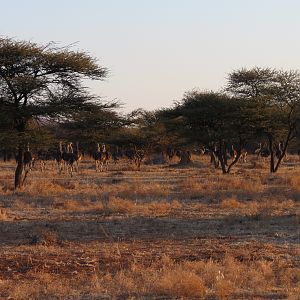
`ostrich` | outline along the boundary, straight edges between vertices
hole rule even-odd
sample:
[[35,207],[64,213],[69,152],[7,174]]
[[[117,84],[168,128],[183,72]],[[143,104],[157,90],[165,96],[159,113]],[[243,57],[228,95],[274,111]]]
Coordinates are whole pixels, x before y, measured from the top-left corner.
[[247,158],[247,155],[248,153],[246,149],[243,149],[241,150],[240,159],[242,162],[246,162]]
[[[82,160],[83,156],[80,150],[79,149],[79,142],[76,142],[76,149],[74,153],[75,157],[75,161],[76,167],[77,173],[79,169],[79,162]],[[72,143],[71,144],[72,146]]]
[[48,158],[48,154],[47,151],[40,149],[39,151],[38,149],[37,156],[38,161],[39,159],[40,164],[40,168],[41,172],[44,172],[46,169],[46,162]]
[[106,147],[104,143],[103,145],[102,143],[101,148],[99,143],[97,143],[97,150],[93,153],[93,157],[95,161],[96,172],[100,171],[102,173],[104,168],[107,172],[108,170],[108,164],[110,157],[109,153],[106,149]]
[[237,155],[237,151],[234,149],[234,145],[231,145],[231,148],[229,152],[230,157],[232,160],[236,159]]
[[201,155],[205,155],[207,151],[207,150],[204,146],[199,149],[199,154]]
[[265,148],[264,147],[261,151],[260,156],[264,158],[267,158],[270,154],[270,153],[269,149]]
[[[241,149],[239,160],[239,161],[244,162],[246,162],[246,160],[248,152],[247,153],[246,149]],[[231,145],[231,150],[229,151],[230,157],[230,158],[234,160],[235,158],[236,160],[236,158],[238,154],[239,153],[235,150],[233,145]]]
[[110,158],[110,154],[107,150],[105,144],[103,144],[101,148],[102,156],[102,161],[101,159],[102,165],[101,165],[102,167],[102,171],[103,169],[103,165],[107,172],[108,170],[108,166]]
[[168,146],[166,150],[166,151],[169,161],[171,161],[175,155],[175,151],[176,152],[171,146]]
[[136,150],[135,153],[135,160],[134,158],[135,163],[138,168],[139,171],[140,169],[140,167],[141,163],[145,156],[145,151],[143,150]]
[[74,167],[74,162],[76,161],[75,156],[73,149],[72,143],[68,143],[66,151],[62,152],[62,158],[67,167],[68,170],[72,178],[73,175]]
[[270,154],[270,150],[268,148],[264,147],[263,149],[262,144],[263,143],[259,143],[259,147],[256,149],[254,153],[257,155],[257,158],[261,157],[263,158],[267,158]]
[[[280,159],[282,157],[283,153],[283,142],[279,142],[278,145],[277,147],[276,145],[276,148],[275,155],[277,159]],[[287,155],[286,152],[283,158],[283,159],[287,159]]]
[[59,147],[56,152],[55,155],[55,160],[58,166],[59,174],[60,174],[64,167],[63,150],[62,143],[60,140],[59,145]]
[[116,148],[111,153],[112,160],[114,161],[114,164],[118,164],[117,163],[123,155],[123,153],[119,148],[117,145]]
[[134,162],[134,163],[140,170],[140,167],[141,163],[145,156],[145,151],[143,150],[137,150],[136,147],[133,149],[129,149],[124,152],[125,156],[129,159],[129,162]]
[[101,157],[100,152],[100,147],[99,143],[97,143],[97,147],[96,151],[92,153],[92,156],[95,161],[95,165],[96,171],[97,173],[100,167],[100,159],[101,161],[100,155]]
[[27,144],[27,148],[25,152],[24,153],[24,157],[23,155],[24,161],[23,159],[24,163],[24,168],[25,170],[29,170],[31,171],[33,167],[34,162],[34,158],[30,150],[29,143]]
[[212,146],[212,147],[207,149],[207,152],[210,157],[210,163],[214,165],[215,168],[218,168],[220,164],[219,155],[220,155],[220,151],[216,145]]
[[258,148],[255,149],[254,154],[256,154],[256,155],[258,159],[261,153],[262,148],[262,144],[260,142]]

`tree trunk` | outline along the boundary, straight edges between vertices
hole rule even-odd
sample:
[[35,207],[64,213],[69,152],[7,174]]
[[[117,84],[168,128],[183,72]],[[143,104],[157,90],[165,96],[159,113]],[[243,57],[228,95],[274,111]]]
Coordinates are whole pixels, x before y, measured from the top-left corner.
[[8,159],[8,152],[5,148],[3,151],[3,160],[5,163]]
[[230,173],[231,168],[238,162],[241,156],[241,150],[239,150],[235,158],[230,164],[227,169],[227,173]]
[[227,158],[225,142],[223,141],[219,141],[218,157],[221,167],[223,175],[227,173]]
[[219,158],[219,159],[221,166],[222,172],[223,174],[227,174],[228,172],[227,173],[226,163],[225,163],[223,155],[221,154]]
[[15,189],[21,188],[23,184],[23,180],[24,162],[24,152],[23,147],[20,146],[18,150],[17,161],[17,165],[15,173]]
[[286,140],[284,144],[283,150],[281,155],[278,160],[275,167],[274,172],[277,172],[278,169],[282,160],[286,154],[287,152],[287,148],[289,143],[292,138],[292,134],[293,128],[291,127],[290,126],[289,130]]
[[231,162],[227,169],[227,173],[230,173],[231,168],[239,161],[241,156],[242,148],[244,144],[244,140],[240,137],[239,138],[239,142],[237,152],[237,154],[233,161]]
[[210,158],[210,162],[214,164],[214,166],[216,169],[219,168],[219,159],[217,154],[212,150],[211,151]]
[[275,173],[275,165],[274,167],[275,163],[274,157],[273,144],[273,139],[271,135],[269,135],[268,138],[269,143],[270,159],[270,171],[271,173]]
[[241,155],[241,151],[243,143],[243,141],[240,137],[238,148],[236,157],[228,164],[228,160],[227,155],[226,146],[225,142],[219,142],[219,146],[220,148],[218,154],[218,158],[221,165],[222,173],[225,174],[229,174],[231,170],[231,169],[239,160]]
[[179,164],[184,164],[182,165],[189,164],[192,162],[191,157],[190,151],[182,150],[180,154],[180,159]]

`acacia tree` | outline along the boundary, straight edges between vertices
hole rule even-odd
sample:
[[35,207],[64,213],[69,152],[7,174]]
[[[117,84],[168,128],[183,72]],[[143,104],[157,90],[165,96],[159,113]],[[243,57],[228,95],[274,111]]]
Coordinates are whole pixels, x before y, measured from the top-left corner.
[[61,118],[65,120],[71,117],[73,113],[88,108],[96,103],[97,99],[89,94],[88,90],[83,84],[83,79],[101,80],[107,75],[107,69],[99,66],[97,60],[85,52],[78,51],[74,51],[69,47],[59,47],[54,43],[50,43],[46,45],[40,45],[31,42],[14,40],[7,38],[0,38],[0,116],[9,128],[16,133],[18,144],[17,166],[15,174],[15,188],[22,186],[24,165],[23,159],[24,145],[26,143],[28,126],[33,119],[38,120],[42,118]]
[[[227,90],[235,96],[240,98],[247,102],[251,102],[251,112],[252,124],[255,124],[256,135],[261,136],[266,138],[270,154],[270,172],[276,172],[278,169],[282,160],[286,153],[288,145],[296,136],[297,126],[299,122],[300,92],[300,73],[297,71],[280,71],[267,68],[254,68],[249,70],[243,69],[232,72],[229,77]],[[276,162],[275,147],[279,141],[283,141],[282,151],[278,153]]]
[[[201,144],[209,148],[215,160],[220,162],[221,168],[223,173],[229,173],[231,169],[238,161],[240,157],[242,148],[245,144],[246,138],[249,134],[251,126],[244,121],[247,119],[247,111],[245,107],[246,102],[242,102],[235,98],[229,97],[227,95],[213,92],[203,92],[193,91],[185,94],[183,99],[175,105],[174,109],[169,110],[166,114],[170,117],[169,126],[173,127],[173,133],[179,137],[184,139],[186,144]],[[237,145],[237,155],[234,160],[227,164],[227,148],[229,144],[233,144]]]
[[59,139],[66,139],[79,141],[84,144],[93,144],[101,142],[105,142],[110,141],[118,130],[129,123],[131,123],[124,116],[115,111],[119,104],[116,102],[110,102],[111,107],[107,107],[103,108],[98,105],[91,105],[90,109],[78,112],[72,116],[72,118],[65,121],[66,122],[61,123],[59,127],[60,131],[58,135]]
[[147,111],[142,109],[139,109],[131,113],[133,124],[135,126],[138,128],[139,135],[141,140],[143,141],[144,147],[148,149],[148,151],[153,152],[157,151],[159,152],[166,148],[169,144],[173,142],[172,136],[168,134],[168,132],[165,124],[164,115],[164,111],[162,110]]

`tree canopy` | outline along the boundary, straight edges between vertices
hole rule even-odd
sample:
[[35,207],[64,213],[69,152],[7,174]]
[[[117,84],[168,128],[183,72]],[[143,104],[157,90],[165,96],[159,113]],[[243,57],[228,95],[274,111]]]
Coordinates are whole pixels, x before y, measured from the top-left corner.
[[88,93],[87,89],[83,84],[83,79],[103,80],[107,73],[107,69],[99,66],[96,60],[86,53],[73,51],[68,47],[58,47],[55,43],[50,43],[46,45],[38,45],[34,43],[25,41],[17,41],[10,39],[6,39],[0,38],[0,92],[1,98],[0,102],[1,114],[1,118],[6,125],[20,132],[24,132],[29,120],[34,118],[49,117],[69,117],[74,111],[88,107],[92,102],[98,100]]
[[[291,70],[289,71],[284,71],[266,68],[254,68],[249,70],[243,69],[232,72],[229,76],[227,91],[236,97],[238,97],[245,101],[251,101],[251,117],[255,125],[256,135],[266,139],[270,153],[270,172],[276,172],[285,154],[290,141],[296,137],[297,129],[299,125],[300,89],[300,72]],[[283,143],[283,148],[275,164],[274,149],[279,142]]]
[[[101,80],[105,78],[108,70],[106,68],[99,66],[98,61],[85,52],[79,51],[74,51],[69,47],[59,47],[54,43],[50,43],[46,45],[40,45],[26,41],[19,41],[7,38],[0,38],[0,116],[2,128],[6,131],[9,130],[16,133],[19,147],[19,157],[17,177],[21,177],[23,168],[22,153],[24,144],[28,139],[29,127],[31,120],[40,120],[44,118],[53,118],[66,120],[71,118],[76,112],[89,111],[100,103],[98,98],[90,94],[87,88],[83,84],[85,79],[97,80]],[[21,179],[19,178],[16,185],[20,185]]]
[[[109,72],[105,67],[100,66],[97,59],[83,51],[74,51],[72,46],[60,46],[55,43],[41,45],[28,41],[20,41],[7,38],[0,38],[0,144],[8,144],[19,149],[19,156],[16,178],[20,176],[22,167],[22,154],[27,143],[43,145],[50,143],[56,138],[70,138],[89,143],[105,141],[115,145],[137,145],[138,147],[164,149],[170,145],[184,149],[201,145],[215,154],[221,164],[222,172],[227,173],[238,160],[243,147],[251,140],[262,141],[266,144],[270,152],[270,172],[276,172],[292,140],[299,135],[300,105],[300,73],[296,71],[284,71],[266,68],[239,69],[229,74],[226,88],[221,92],[210,92],[194,91],[186,92],[181,100],[176,102],[173,107],[154,111],[137,110],[128,115],[123,115],[114,110],[120,106],[117,101],[105,102],[97,96],[92,94],[85,85],[86,80],[104,80]],[[227,149],[233,144],[237,150],[238,155],[231,163],[227,164]],[[283,145],[279,156],[275,155],[278,143]]]
[[247,114],[246,106],[248,102],[243,102],[236,98],[221,93],[192,91],[185,94],[182,100],[176,103],[175,107],[165,112],[169,119],[167,125],[178,138],[181,139],[183,144],[188,145],[202,145],[211,151],[220,150],[215,153],[220,161],[224,173],[229,172],[231,168],[237,161],[227,167],[226,150],[229,144],[234,144],[238,145],[239,153],[247,138],[250,134],[250,123],[246,124]]

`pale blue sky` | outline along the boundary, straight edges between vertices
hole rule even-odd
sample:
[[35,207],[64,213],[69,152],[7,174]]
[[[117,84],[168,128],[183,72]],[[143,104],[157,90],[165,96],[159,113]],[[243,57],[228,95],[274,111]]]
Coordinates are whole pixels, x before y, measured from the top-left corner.
[[91,84],[92,91],[108,100],[117,99],[124,103],[124,110],[128,111],[140,107],[151,109],[170,106],[174,100],[180,100],[184,92],[196,88],[203,90],[219,90],[226,84],[226,75],[236,68],[258,66],[285,69],[300,69],[300,1],[296,0],[47,0],[0,0],[1,6],[0,33],[1,37],[9,37],[41,43],[56,41],[64,45],[77,42],[75,49],[87,51],[99,59],[100,65],[110,68],[110,76],[104,81]]

